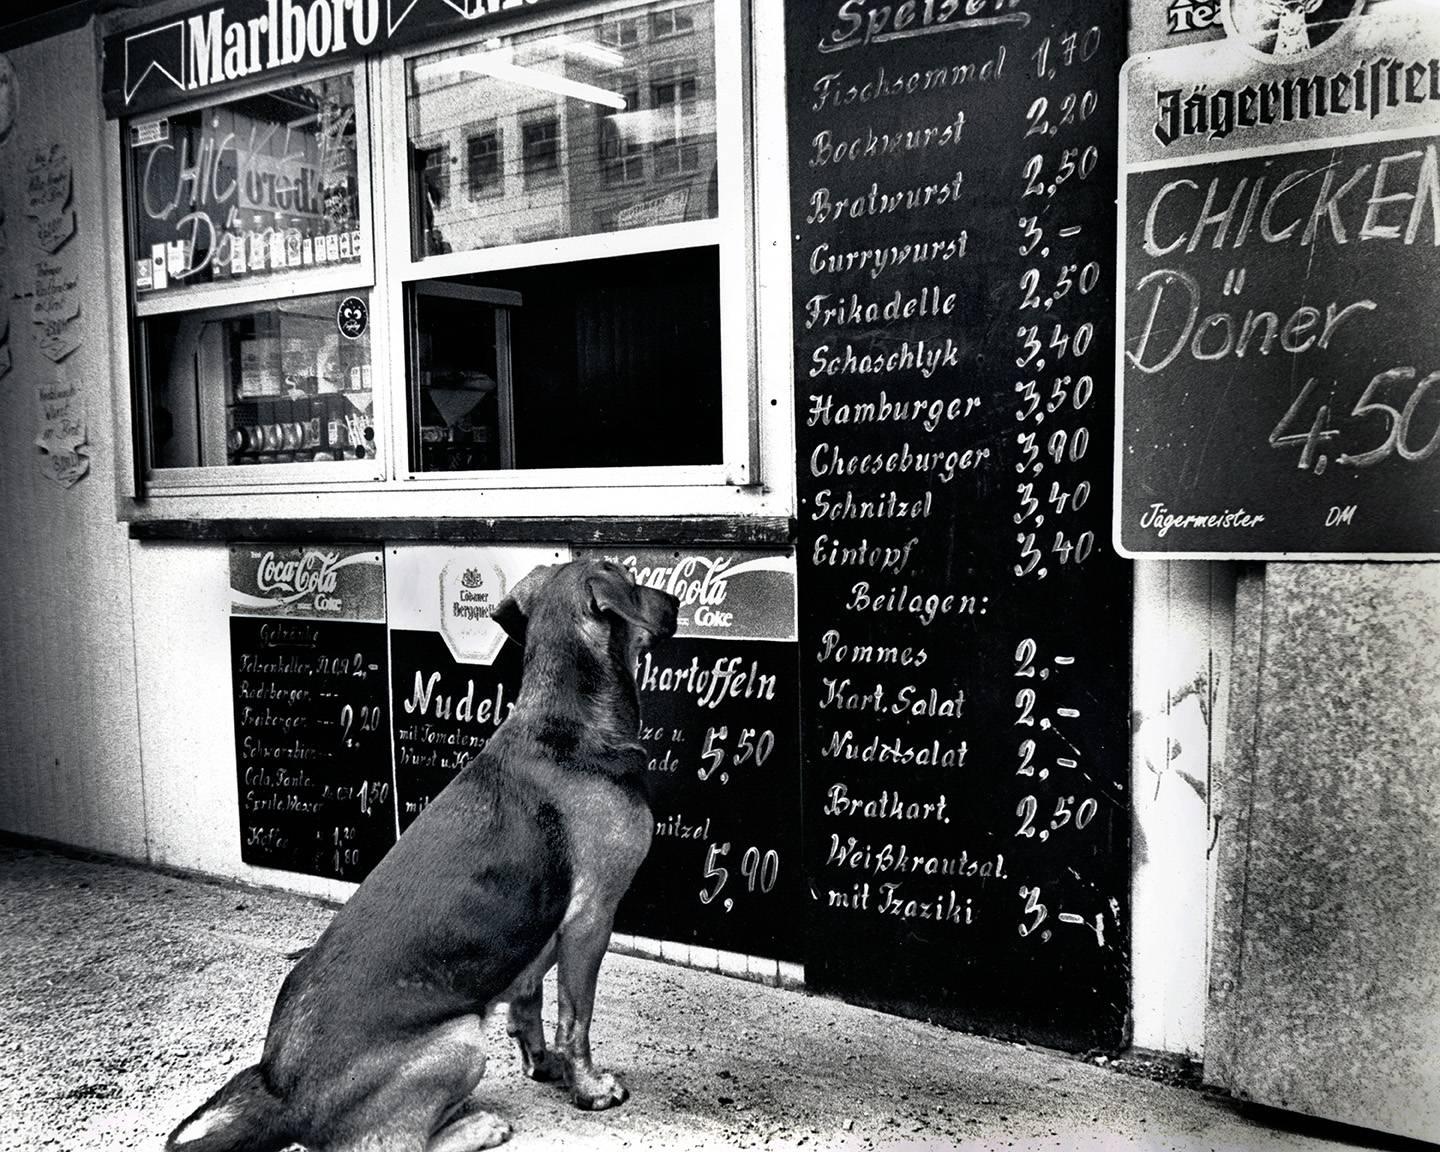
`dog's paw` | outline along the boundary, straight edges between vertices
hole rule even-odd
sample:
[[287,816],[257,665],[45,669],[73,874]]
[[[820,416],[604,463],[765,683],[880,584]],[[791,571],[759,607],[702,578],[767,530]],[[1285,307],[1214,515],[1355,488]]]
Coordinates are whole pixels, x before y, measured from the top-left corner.
[[564,1061],[554,1052],[547,1049],[533,1055],[522,1048],[522,1062],[525,1075],[535,1081],[549,1083],[557,1082],[563,1079],[565,1072]]
[[514,1129],[508,1122],[489,1112],[475,1111],[466,1114],[443,1128],[431,1138],[426,1152],[476,1152],[495,1147],[510,1139]]
[[607,1072],[595,1072],[583,1077],[576,1076],[571,1085],[571,1100],[580,1109],[598,1111],[614,1107],[625,1102],[629,1096],[629,1092],[614,1074]]

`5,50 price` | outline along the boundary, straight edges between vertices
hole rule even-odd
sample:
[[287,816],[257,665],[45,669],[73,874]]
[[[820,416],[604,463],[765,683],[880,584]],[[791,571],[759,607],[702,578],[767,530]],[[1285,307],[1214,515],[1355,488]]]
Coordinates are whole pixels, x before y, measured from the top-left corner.
[[[757,767],[763,765],[774,750],[775,736],[773,730],[748,728],[741,729],[733,752],[724,746],[729,734],[727,725],[716,728],[712,726],[708,728],[700,754],[701,759],[708,762],[708,766],[702,766],[696,771],[700,781],[708,781],[729,755],[731,767],[741,767],[752,760]],[[721,784],[728,783],[729,771],[721,771],[719,777]]]

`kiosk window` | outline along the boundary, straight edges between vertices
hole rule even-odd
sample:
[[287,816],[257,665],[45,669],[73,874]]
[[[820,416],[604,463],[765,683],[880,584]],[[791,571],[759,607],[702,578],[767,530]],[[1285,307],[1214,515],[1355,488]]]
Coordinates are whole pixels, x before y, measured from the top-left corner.
[[[406,62],[407,129],[416,154],[453,137],[457,148],[481,132],[510,129],[519,140],[522,180],[504,184],[504,196],[432,203],[433,223],[416,229],[415,258],[504,246],[535,237],[573,237],[718,217],[713,189],[717,166],[713,5],[707,4],[647,5],[664,13],[663,21],[599,19],[561,23],[416,57]],[[426,212],[423,182],[411,187],[412,211]],[[675,29],[686,29],[684,61],[673,58]],[[654,171],[637,159],[647,149],[657,157]]]
[[453,135],[457,141],[510,130],[519,140],[520,180],[503,182],[503,196],[434,203],[421,180],[410,183],[413,245],[407,280],[410,472],[667,468],[722,464],[726,377],[722,364],[722,269],[728,237],[743,238],[743,226],[720,231],[722,150],[716,110],[722,75],[717,67],[715,4],[668,2],[628,5],[624,14],[563,21],[413,57],[404,64],[407,129],[413,150]]
[[369,323],[373,267],[362,72],[349,70],[327,77],[282,85],[129,123],[124,157],[132,260],[129,277],[140,388],[136,389],[141,462],[151,485],[225,484],[237,466],[247,466],[247,481],[281,481],[296,474],[280,465],[351,465],[340,475],[375,474],[377,449]]
[[203,285],[241,286],[307,269],[358,263],[366,246],[354,243],[361,228],[355,78],[349,73],[303,84],[294,84],[129,125],[131,146],[127,154],[133,247],[132,285],[139,301],[180,297]]
[[373,378],[368,331],[349,338],[338,331],[337,316],[353,298],[368,306],[368,297],[329,293],[251,305],[227,306],[168,313],[144,322],[144,345],[151,383],[146,404],[154,464],[159,469],[325,462],[374,458],[376,451],[373,423]]
[[748,111],[747,0],[607,0],[603,5],[539,7],[430,44],[398,45],[303,72],[272,73],[120,122],[120,175],[127,244],[126,281],[133,384],[121,425],[132,429],[137,499],[203,497],[204,515],[244,515],[247,498],[321,489],[352,506],[346,491],[476,490],[618,488],[642,512],[656,488],[750,485],[758,452]]

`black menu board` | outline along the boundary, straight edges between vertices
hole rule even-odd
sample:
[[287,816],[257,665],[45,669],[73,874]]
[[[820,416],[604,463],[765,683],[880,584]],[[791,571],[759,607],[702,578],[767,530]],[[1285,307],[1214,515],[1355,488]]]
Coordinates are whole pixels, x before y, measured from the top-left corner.
[[520,687],[523,653],[519,645],[507,639],[491,664],[459,663],[438,632],[392,629],[390,636],[392,668],[392,709],[395,720],[394,744],[400,825],[402,833],[462,768],[480,752],[508,714]]
[[479,546],[398,545],[387,548],[387,617],[390,629],[391,703],[394,720],[394,749],[399,825],[402,833],[461,769],[483,749],[511,711],[518,696],[523,668],[523,650],[490,617],[515,584],[536,567],[568,560],[568,549],[530,545]]
[[1129,554],[1232,558],[1440,558],[1440,349],[1430,290],[1440,274],[1440,85],[1431,83],[1440,42],[1434,12],[1365,16],[1340,28],[1309,15],[1313,51],[1276,57],[1230,39],[1138,56],[1125,68],[1121,266],[1125,328],[1118,352],[1123,386],[1116,539]]
[[1127,726],[1130,570],[1110,547],[1116,85],[1125,37],[1122,4],[1072,0],[883,5],[851,2],[786,5],[797,417],[803,798],[811,917],[805,960],[807,983],[880,1007],[1070,1049],[1119,1044],[1127,1008],[1129,818]]
[[239,544],[231,549],[231,659],[242,861],[251,864],[358,883],[397,840],[387,687],[388,680],[382,561],[378,549]]
[[593,552],[628,567],[640,582],[670,592],[680,600],[676,635],[642,654],[635,673],[642,718],[641,740],[649,752],[648,790],[656,826],[650,850],[617,914],[617,931],[790,962],[800,958],[804,881],[801,842],[794,558],[786,554],[724,549],[654,549]]
[[795,643],[676,639],[641,658],[640,697],[643,721],[642,740],[649,754],[649,794],[656,827],[650,850],[617,914],[617,931],[783,960],[799,960],[802,877],[799,826],[797,655]]

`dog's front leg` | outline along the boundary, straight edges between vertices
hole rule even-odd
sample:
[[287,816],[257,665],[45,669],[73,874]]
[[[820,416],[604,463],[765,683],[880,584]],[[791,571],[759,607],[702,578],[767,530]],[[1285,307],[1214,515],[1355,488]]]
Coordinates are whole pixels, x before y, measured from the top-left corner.
[[603,1110],[622,1103],[628,1098],[629,1092],[614,1074],[592,1067],[589,1034],[599,970],[609,941],[613,919],[612,911],[566,923],[560,939],[557,974],[558,1008],[555,1048],[564,1061],[565,1073],[572,1100],[579,1107],[591,1110]]
[[550,1082],[560,1080],[565,1072],[560,1058],[546,1047],[541,1016],[544,985],[537,981],[533,990],[511,999],[508,1010],[508,1034],[516,1041],[525,1075],[537,1081]]
[[542,1023],[543,981],[546,973],[555,962],[557,950],[557,938],[552,937],[539,955],[514,982],[505,995],[508,1002],[508,1034],[516,1041],[525,1075],[542,1083],[560,1080],[564,1074],[563,1063],[557,1054],[546,1048]]

